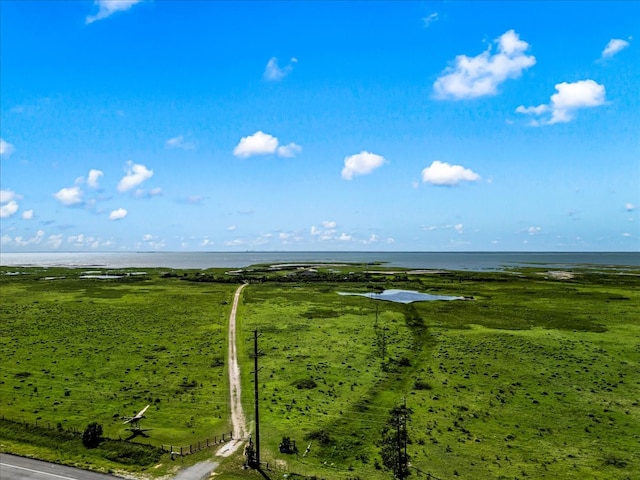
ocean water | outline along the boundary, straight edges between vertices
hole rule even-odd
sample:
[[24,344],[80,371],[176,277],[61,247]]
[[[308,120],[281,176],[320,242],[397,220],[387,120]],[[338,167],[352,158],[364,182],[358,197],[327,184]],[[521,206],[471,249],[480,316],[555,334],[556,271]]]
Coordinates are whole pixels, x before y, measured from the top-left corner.
[[600,268],[622,269],[640,267],[640,252],[129,252],[46,252],[32,253],[0,253],[0,266],[36,266],[49,267],[53,266],[97,268],[129,268],[136,267],[147,268],[162,267],[179,269],[240,268],[258,264],[327,262],[334,263],[354,262],[363,263],[381,262],[386,266],[420,269],[467,270],[472,271],[499,270],[522,266],[542,266],[550,268],[569,268],[593,266]]

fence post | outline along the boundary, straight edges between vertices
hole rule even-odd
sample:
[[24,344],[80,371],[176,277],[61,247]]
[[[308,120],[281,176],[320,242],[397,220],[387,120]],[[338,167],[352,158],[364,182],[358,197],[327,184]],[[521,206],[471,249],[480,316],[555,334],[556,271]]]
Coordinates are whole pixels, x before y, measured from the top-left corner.
[[225,435],[223,432],[222,436],[222,440],[224,443],[225,439]]
[[183,447],[180,447],[180,455],[183,456]]

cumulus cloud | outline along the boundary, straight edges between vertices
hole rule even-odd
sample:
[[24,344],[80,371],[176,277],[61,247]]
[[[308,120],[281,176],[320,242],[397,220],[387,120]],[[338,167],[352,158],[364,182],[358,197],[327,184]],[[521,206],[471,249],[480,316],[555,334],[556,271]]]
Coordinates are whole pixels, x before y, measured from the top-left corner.
[[324,228],[328,229],[332,229],[336,228],[337,224],[337,222],[333,221],[323,221],[322,224]]
[[287,145],[278,147],[277,152],[278,156],[287,158],[291,158],[302,151],[302,147],[292,142]]
[[339,241],[351,241],[352,239],[352,235],[348,234],[347,234],[343,232],[338,238]]
[[135,164],[129,161],[127,165],[126,175],[121,179],[117,187],[118,191],[123,192],[127,191],[139,185],[153,176],[153,170],[149,170],[143,165],[139,164]]
[[95,189],[99,187],[98,182],[99,178],[103,176],[103,172],[99,170],[95,169],[91,169],[88,174],[87,183],[90,187]]
[[293,157],[303,149],[295,143],[290,143],[287,145],[279,146],[278,138],[266,133],[262,131],[258,131],[251,135],[242,138],[233,151],[234,156],[241,158],[247,158],[252,156],[261,155],[276,154],[281,157]]
[[350,180],[352,179],[354,175],[364,175],[369,174],[384,164],[386,161],[384,157],[376,154],[365,151],[363,151],[358,154],[346,157],[344,160],[344,167],[341,173],[343,179]]
[[474,57],[469,57],[465,55],[458,55],[449,67],[444,70],[433,86],[436,97],[442,99],[465,99],[497,94],[497,87],[508,79],[514,79],[520,77],[523,71],[536,63],[535,56],[525,54],[529,47],[528,43],[519,39],[518,34],[513,30],[509,30],[493,42],[497,44],[497,53],[491,54],[491,45],[482,53]]
[[54,194],[54,198],[64,205],[69,206],[78,204],[82,202],[82,190],[77,186],[67,188],[63,188]]
[[33,208],[29,210],[27,210],[22,213],[22,218],[26,220],[30,220],[33,218],[34,214]]
[[29,238],[25,238],[21,236],[17,236],[12,239],[10,236],[6,235],[2,237],[2,244],[13,244],[19,247],[26,247],[32,245],[37,245],[41,243],[44,238],[45,232],[42,230],[38,230],[34,236]]
[[476,173],[471,170],[460,165],[451,165],[447,163],[436,160],[430,166],[423,169],[422,172],[422,181],[433,185],[450,186],[456,185],[463,181],[470,181],[468,182],[478,181],[481,177]]
[[17,212],[19,208],[18,203],[14,200],[10,200],[0,205],[0,218],[7,218],[13,216]]
[[180,135],[179,136],[168,139],[165,144],[167,148],[177,148],[185,150],[191,150],[195,148],[195,143],[185,141],[184,136]]
[[633,204],[629,202],[625,204],[625,210],[630,212],[631,211],[635,210],[636,206]]
[[278,146],[278,139],[261,131],[258,131],[252,135],[246,137],[242,137],[238,145],[234,149],[233,154],[237,157],[245,158],[256,155],[262,155],[271,154],[275,152]]
[[532,226],[528,228],[527,227],[526,232],[530,235],[535,235],[539,234],[542,230],[542,228],[538,226]]
[[87,16],[85,23],[90,24],[94,22],[108,17],[117,12],[128,10],[135,5],[141,2],[143,0],[95,0],[94,4],[98,6],[98,12],[94,15]]
[[277,81],[281,80],[290,73],[293,69],[293,64],[298,62],[296,58],[291,58],[290,63],[284,67],[279,67],[277,57],[272,57],[268,62],[266,66],[264,71],[263,78],[268,81]]
[[61,234],[57,234],[55,235],[50,235],[47,240],[46,244],[50,247],[54,249],[58,248],[62,245],[63,241],[63,235]]
[[603,59],[612,57],[613,56],[625,48],[629,46],[629,42],[621,39],[611,39],[607,44],[602,52],[601,57]]
[[17,196],[13,191],[9,190],[0,190],[0,204],[3,204],[15,199],[18,198],[18,194]]
[[534,120],[531,125],[545,124],[549,125],[557,123],[565,123],[571,121],[575,116],[575,112],[580,109],[599,106],[605,104],[605,87],[590,79],[569,83],[565,82],[554,85],[557,92],[551,96],[549,104],[543,104],[536,107],[528,107],[520,106],[515,109],[517,113],[539,116],[545,116],[540,121]]
[[4,139],[0,138],[0,157],[6,157],[8,158],[14,151],[15,150],[13,145],[5,141]]
[[122,208],[118,208],[110,213],[109,215],[109,219],[112,220],[119,220],[124,218],[127,216],[128,212],[126,209]]

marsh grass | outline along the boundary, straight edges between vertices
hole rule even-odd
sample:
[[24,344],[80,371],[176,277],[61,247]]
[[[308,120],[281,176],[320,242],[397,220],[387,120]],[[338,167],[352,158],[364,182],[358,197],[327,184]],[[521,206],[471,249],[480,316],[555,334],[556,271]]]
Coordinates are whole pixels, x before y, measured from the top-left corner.
[[[577,275],[574,281],[549,281],[533,270],[524,274],[452,273],[387,279],[385,287],[474,297],[474,301],[426,302],[403,305],[377,301],[378,327],[388,328],[388,351],[386,359],[380,358],[375,336],[375,299],[338,296],[343,284],[259,284],[246,288],[240,313],[246,335],[256,327],[262,333],[260,367],[261,431],[264,461],[284,463],[290,471],[326,478],[388,478],[390,473],[378,470],[380,433],[390,409],[406,398],[414,413],[410,428],[409,452],[414,471],[428,472],[440,478],[632,478],[640,473],[637,443],[640,438],[640,352],[637,341],[640,336],[638,278],[607,275]],[[311,444],[310,452],[304,457],[279,454],[276,446],[284,435],[296,440],[301,454]],[[251,412],[252,384],[246,379],[247,409]],[[299,390],[296,385],[311,378],[318,386]],[[362,292],[375,287],[360,285]]]
[[[502,273],[447,272],[442,274],[371,274],[366,267],[320,268],[317,276],[295,270],[245,272],[236,279],[252,282],[242,293],[238,314],[238,351],[241,360],[245,414],[253,422],[253,329],[260,331],[259,381],[262,460],[282,471],[329,479],[389,479],[389,472],[380,469],[379,439],[390,410],[405,399],[414,413],[409,426],[411,469],[441,478],[504,478],[623,479],[640,477],[640,462],[637,446],[640,441],[640,278],[637,273],[577,271],[569,281],[547,278],[542,267]],[[227,426],[226,329],[230,303],[236,286],[222,272],[150,271],[146,276],[107,281],[78,279],[79,271],[25,269],[26,275],[1,276],[1,404],[4,415],[83,428],[91,421],[103,423],[106,435],[116,438],[128,435],[119,418],[152,403],[144,423],[152,444],[196,440]],[[421,302],[406,305],[336,294],[345,289],[364,292],[388,288],[473,297],[473,301]],[[221,478],[256,478],[256,472],[243,470],[240,456],[224,460],[218,470]],[[296,441],[299,455],[280,454],[278,446],[284,436]],[[384,335],[385,355],[381,357],[380,336]],[[38,280],[50,276],[66,277],[58,280]]]
[[[226,352],[226,325],[229,307],[235,286],[222,284],[197,284],[159,278],[159,272],[115,280],[80,279],[81,270],[65,269],[59,271],[26,269],[22,275],[0,277],[2,293],[0,330],[2,369],[0,381],[2,414],[9,419],[53,425],[60,423],[64,429],[82,429],[93,420],[102,423],[106,437],[124,439],[132,436],[120,417],[133,415],[147,404],[151,405],[141,425],[147,436],[135,439],[154,445],[187,444],[228,432],[228,389],[224,364]],[[65,277],[53,280],[46,277]]]

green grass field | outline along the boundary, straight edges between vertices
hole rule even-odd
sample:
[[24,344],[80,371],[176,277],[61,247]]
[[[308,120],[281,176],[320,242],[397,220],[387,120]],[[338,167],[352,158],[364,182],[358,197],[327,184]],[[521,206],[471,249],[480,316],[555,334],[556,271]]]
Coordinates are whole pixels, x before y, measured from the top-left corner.
[[[241,276],[251,283],[243,292],[238,312],[238,348],[242,364],[244,407],[248,421],[253,423],[253,330],[260,331],[259,379],[261,459],[269,464],[272,478],[282,478],[281,471],[328,479],[388,479],[393,475],[381,466],[379,443],[390,409],[405,401],[413,413],[409,425],[411,469],[416,479],[427,473],[439,478],[502,478],[623,479],[640,478],[640,272],[622,275],[615,272],[576,271],[574,279],[556,280],[539,269],[500,273],[449,272],[442,274],[405,275],[366,274],[366,268],[350,266],[337,273],[334,267],[321,268],[317,274],[255,270]],[[79,279],[80,270],[3,269],[0,276],[1,408],[5,418],[82,429],[93,420],[104,425],[106,436],[116,439],[129,435],[120,418],[152,404],[143,423],[150,438],[134,439],[153,444],[188,444],[228,430],[228,384],[226,374],[226,329],[235,283],[220,283],[222,272],[208,272],[208,278],[187,271],[165,278],[158,269],[116,280]],[[473,296],[469,301],[398,304],[354,296],[341,296],[336,292],[366,292],[382,288],[404,288],[428,293]],[[242,460],[233,458],[221,463],[219,479],[261,478],[256,472],[241,469]],[[26,449],[30,441],[17,439],[0,427],[0,442],[6,452]],[[296,441],[299,455],[281,454],[277,446],[285,435]],[[156,474],[165,473],[174,467],[165,455]],[[119,464],[101,464],[113,470]],[[154,468],[136,468],[149,474]]]

